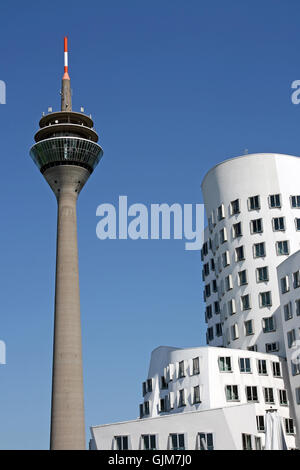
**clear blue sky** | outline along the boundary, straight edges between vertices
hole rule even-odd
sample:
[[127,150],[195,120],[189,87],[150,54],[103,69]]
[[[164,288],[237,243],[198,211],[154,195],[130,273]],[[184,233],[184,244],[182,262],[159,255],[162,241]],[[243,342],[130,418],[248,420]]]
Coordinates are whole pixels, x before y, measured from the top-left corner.
[[160,345],[185,347],[205,344],[200,252],[185,251],[183,241],[101,241],[96,238],[96,207],[103,202],[115,203],[120,195],[127,195],[130,203],[202,203],[200,185],[204,174],[210,167],[226,158],[249,152],[278,152],[299,155],[300,139],[300,106],[292,105],[290,85],[293,80],[300,79],[300,3],[296,0],[217,0],[147,0],[50,1],[10,2],[4,0],[1,5],[0,54],[1,59],[0,78],[7,83],[7,105],[0,105],[1,209],[1,297],[0,338],[7,343],[7,365],[0,368],[0,449],[48,449],[49,436],[56,232],[56,201],[28,154],[42,112],[50,106],[59,109],[59,90],[63,67],[63,35],[69,35],[70,61],[74,110],[84,105],[87,113],[92,113],[105,155],[80,197],[78,207],[80,272],[86,415],[87,431],[89,425],[136,418],[141,399],[141,383],[146,377],[151,350]]

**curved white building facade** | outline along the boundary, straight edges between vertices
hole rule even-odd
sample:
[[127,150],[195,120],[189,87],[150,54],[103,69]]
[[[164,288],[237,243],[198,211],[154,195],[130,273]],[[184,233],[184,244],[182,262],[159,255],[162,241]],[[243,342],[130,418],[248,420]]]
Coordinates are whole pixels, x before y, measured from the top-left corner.
[[281,302],[282,334],[285,345],[288,368],[292,400],[294,407],[294,412],[296,419],[296,426],[298,430],[297,435],[297,444],[299,449],[300,443],[300,437],[299,433],[300,427],[300,249],[277,267],[278,277],[278,284]]
[[208,172],[202,181],[202,190],[208,221],[202,253],[203,264],[204,296],[206,301],[207,341],[209,345],[269,352],[285,356],[285,346],[282,339],[281,328],[280,301],[277,280],[277,266],[300,247],[300,186],[299,182],[300,166],[300,159],[294,156],[262,153],[246,155],[225,161],[217,165]]
[[296,430],[290,407],[291,396],[285,359],[273,355],[227,348],[204,347],[180,349],[171,347],[158,347],[152,352],[148,376],[142,387],[144,400],[140,407],[141,419],[127,422],[91,427],[92,439],[91,448],[102,450],[148,449],[149,443],[153,449],[176,450],[180,449],[193,450],[205,450],[205,445],[211,449],[243,450],[250,449],[263,449],[265,445],[266,415],[269,410],[277,410],[279,415],[287,448],[291,449],[295,448],[295,436]]

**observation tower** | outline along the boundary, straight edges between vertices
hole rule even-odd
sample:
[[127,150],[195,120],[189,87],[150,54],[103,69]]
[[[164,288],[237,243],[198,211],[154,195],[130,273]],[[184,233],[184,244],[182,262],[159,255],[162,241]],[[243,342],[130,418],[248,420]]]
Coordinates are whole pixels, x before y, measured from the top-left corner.
[[103,154],[103,150],[98,144],[98,136],[93,127],[93,120],[83,112],[73,112],[70,79],[68,72],[68,57],[67,38],[64,37],[64,72],[61,89],[61,111],[52,112],[42,117],[39,123],[40,128],[35,135],[35,143],[30,151],[30,155],[56,196],[58,206],[55,305],[53,357],[50,449],[85,449],[84,399],[83,386],[80,304],[78,264],[77,229],[76,206],[78,195],[99,162]]

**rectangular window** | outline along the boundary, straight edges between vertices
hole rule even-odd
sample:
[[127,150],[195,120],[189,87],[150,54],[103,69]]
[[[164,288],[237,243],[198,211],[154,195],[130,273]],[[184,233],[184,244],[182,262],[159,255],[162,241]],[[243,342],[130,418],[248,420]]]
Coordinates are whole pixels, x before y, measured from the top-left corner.
[[253,254],[254,258],[263,257],[265,257],[266,256],[265,243],[263,242],[259,243],[257,243],[253,245]]
[[143,445],[144,450],[156,450],[156,435],[142,435]]
[[246,285],[248,283],[247,276],[247,271],[245,270],[238,272],[238,280],[239,286]]
[[273,230],[276,231],[284,231],[285,229],[285,224],[284,217],[276,217],[278,218],[273,218],[272,223],[273,221]]
[[216,280],[213,280],[212,283],[212,289],[215,294],[217,291],[217,284]]
[[241,222],[234,224],[233,227],[233,236],[234,238],[238,238],[238,237],[242,236],[242,231]]
[[300,195],[295,195],[297,196],[291,196],[291,207],[294,208],[300,208]]
[[210,305],[208,305],[205,310],[206,316],[207,319],[211,319],[212,317],[212,306]]
[[257,428],[258,432],[264,432],[265,430],[265,420],[263,415],[257,415],[256,418],[257,424]]
[[162,390],[167,389],[168,389],[168,384],[167,384],[165,376],[161,376],[161,388]]
[[288,348],[291,348],[296,339],[296,336],[294,328],[293,330],[287,332],[287,336]]
[[300,272],[299,270],[293,273],[293,286],[295,290],[297,288],[300,287]]
[[280,241],[276,243],[277,256],[278,255],[288,255],[289,253],[289,245],[288,241]]
[[236,313],[236,306],[235,301],[234,299],[230,299],[228,302],[228,311],[229,315],[232,315]]
[[207,330],[207,335],[208,341],[212,341],[214,337],[213,328],[214,327],[209,327]]
[[226,291],[228,291],[232,289],[233,287],[232,275],[230,273],[227,277],[226,275],[225,281],[225,285]]
[[150,408],[149,401],[145,401],[144,404],[144,415],[149,415],[150,413]]
[[272,362],[273,376],[275,377],[279,377],[283,376],[281,374],[281,367],[280,362]]
[[231,331],[231,336],[233,341],[239,338],[238,326],[236,322],[233,326],[232,324]]
[[227,385],[225,386],[226,400],[229,401],[239,401],[238,386],[236,385]]
[[252,438],[250,434],[247,434],[243,433],[242,436],[242,444],[243,450],[252,450]]
[[147,390],[149,393],[152,392],[152,379],[150,378],[151,379],[147,379]]
[[232,372],[231,357],[226,356],[228,357],[219,357],[218,360],[219,366],[219,370],[222,372]]
[[205,263],[203,266],[204,275],[207,276],[209,275],[209,263]]
[[293,315],[292,310],[292,305],[290,301],[289,303],[285,304],[283,308],[284,312],[284,317],[286,322],[287,321],[291,319],[292,319]]
[[220,323],[216,323],[215,327],[216,329],[216,336],[218,337],[222,336],[222,324]]
[[198,385],[193,388],[193,404],[197,404],[201,403],[200,396],[200,386]]
[[279,401],[281,406],[286,406],[288,405],[287,394],[286,390],[282,389],[280,389],[279,391],[278,389],[279,397]]
[[261,308],[266,307],[268,307],[272,305],[271,292],[269,291],[265,292],[263,292],[259,294],[259,300],[260,306]]
[[179,390],[178,395],[178,407],[181,407],[186,406],[185,394],[185,390],[184,389],[180,389],[182,390]]
[[239,247],[235,249],[235,253],[236,261],[241,261],[245,259],[244,252],[244,246],[240,246],[242,247]]
[[243,311],[247,310],[251,308],[250,303],[250,294],[245,294],[247,295],[241,296],[241,307]]
[[266,351],[267,353],[271,353],[277,351],[279,351],[279,344],[278,342],[274,342],[272,343],[266,343],[265,348],[266,346]]
[[247,336],[255,334],[254,333],[253,326],[253,322],[252,320],[248,320],[244,322],[245,330],[245,335]]
[[240,367],[240,371],[243,373],[251,373],[251,365],[250,358],[241,358],[239,359]]
[[171,444],[172,450],[185,450],[185,445],[184,434],[170,434]]
[[266,317],[268,318],[263,318],[263,332],[265,333],[269,333],[276,330],[275,322],[275,318],[273,317]]
[[143,382],[142,387],[142,392],[143,396],[145,396],[147,392],[147,386],[146,382]]
[[296,231],[300,231],[300,218],[295,218],[295,223]]
[[222,255],[223,268],[224,267],[225,267],[229,265],[230,264],[230,260],[229,251],[225,251]]
[[166,412],[168,408],[167,407],[167,397],[163,397],[165,398],[160,399],[160,412]]
[[250,402],[258,402],[258,397],[257,386],[247,386],[246,389],[246,393],[247,401]]
[[193,375],[198,375],[200,373],[199,358],[198,356],[197,358],[193,358]]
[[266,360],[259,360],[257,361],[258,367],[258,374],[261,375],[267,375],[267,365]]
[[262,442],[260,437],[256,436],[255,437],[255,450],[262,450]]
[[296,315],[299,316],[300,316],[300,299],[296,299],[295,301],[295,305]]
[[283,294],[289,291],[289,278],[287,275],[285,276],[284,277],[280,279],[281,289],[281,293],[283,293]]
[[235,199],[237,200],[231,201],[230,206],[231,204],[231,215],[234,215],[239,213],[240,211],[240,206],[239,199]]
[[220,230],[219,235],[220,239],[220,243],[222,244],[227,241],[227,232],[225,227],[224,227]]
[[272,332],[276,330],[275,322],[275,318],[273,316],[269,317],[263,318],[262,323],[263,321],[263,332],[266,333]]
[[208,283],[205,287],[205,297],[208,298],[210,297],[211,293],[210,283],[209,285]]
[[[295,363],[297,362],[291,361],[291,365],[292,375],[295,376],[300,374],[300,362]],[[300,357],[300,356],[297,357],[298,361],[299,361]]]
[[220,314],[220,306],[218,301],[215,301],[214,304],[214,310],[215,314]]
[[281,198],[280,194],[269,195],[269,207],[272,208],[280,208],[281,206]]
[[295,434],[293,419],[287,418],[285,418],[285,428],[286,434]]
[[200,444],[199,446],[199,450],[214,450],[213,438],[213,434],[211,433],[199,433],[199,440]]
[[264,393],[265,403],[270,404],[274,404],[274,395],[273,388],[266,387],[265,389],[264,387]]
[[215,218],[215,214],[213,210],[209,218],[210,228],[210,229],[214,229],[213,228],[216,224]]
[[182,378],[185,377],[185,365],[184,361],[180,361],[179,363],[178,370],[178,378]]
[[256,271],[257,275],[257,282],[265,282],[269,281],[269,278],[268,267],[266,266],[258,268],[257,269]]
[[128,444],[128,436],[115,436],[114,438],[116,446],[116,450],[127,450],[129,449]]
[[174,392],[169,392],[168,397],[165,398],[168,400],[168,410],[170,410],[174,408]]
[[217,211],[218,215],[218,219],[219,221],[225,218],[225,214],[224,205],[222,204],[218,207]]
[[249,197],[248,202],[248,206],[249,210],[259,210],[260,208],[260,199],[258,195],[251,197]]
[[251,220],[250,225],[251,229],[251,233],[253,234],[257,233],[261,233],[263,232],[263,228],[262,219],[253,219],[255,220]]

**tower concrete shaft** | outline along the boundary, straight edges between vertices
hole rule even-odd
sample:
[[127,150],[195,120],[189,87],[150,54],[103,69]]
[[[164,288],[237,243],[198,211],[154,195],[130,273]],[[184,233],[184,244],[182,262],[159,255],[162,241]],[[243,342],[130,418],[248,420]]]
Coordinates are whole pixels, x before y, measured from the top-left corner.
[[57,228],[56,286],[55,297],[55,316],[53,358],[52,395],[51,418],[51,431],[50,448],[54,450],[71,449],[85,449],[85,434],[84,411],[82,358],[78,261],[76,208],[77,196],[82,186],[89,176],[89,172],[85,169],[78,166],[65,166],[61,165],[47,170],[44,175],[49,184],[55,190],[58,186],[60,190],[57,194],[58,209]]
[[65,66],[61,94],[61,111],[43,115],[40,121],[40,128],[35,136],[36,143],[31,150],[31,156],[56,196],[58,205],[55,306],[53,356],[50,448],[54,450],[85,450],[85,433],[82,356],[78,261],[76,204],[79,193],[102,157],[103,151],[97,143],[98,139],[91,117],[72,111],[70,78],[68,72],[68,62],[67,41],[65,37]]

